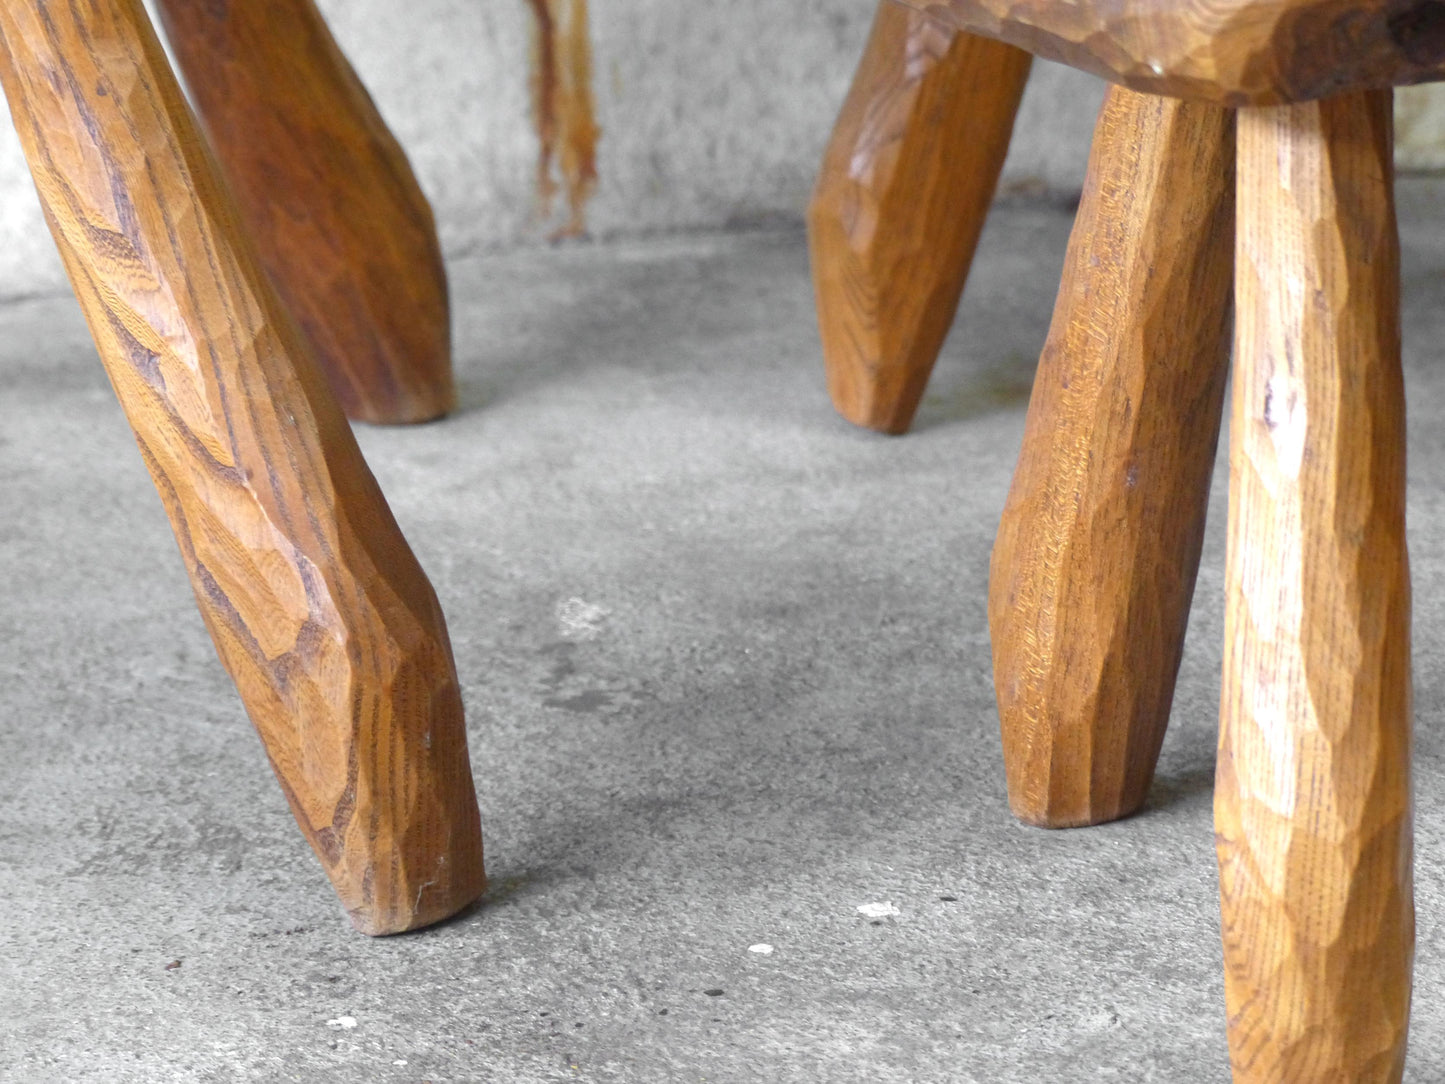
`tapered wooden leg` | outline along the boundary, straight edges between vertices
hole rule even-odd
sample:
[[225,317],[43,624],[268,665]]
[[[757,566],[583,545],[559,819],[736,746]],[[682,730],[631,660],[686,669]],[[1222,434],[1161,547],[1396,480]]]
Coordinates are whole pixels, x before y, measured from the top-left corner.
[[1222,108],[1147,96],[1116,87],[1109,92],[1098,123],[1085,189],[1070,244],[1055,314],[1039,366],[1019,461],[992,558],[989,613],[1010,800],[1017,817],[1054,828],[1091,824],[1131,814],[1145,802],[1168,718],[1198,563],[1227,372],[1234,158],[1232,115]]
[[830,393],[838,411],[853,423],[893,434],[907,431],[953,317],[1005,156],[1031,61],[1029,54],[1007,45],[945,28],[924,13],[889,0],[881,1],[867,48],[832,135],[808,213],[814,284]]
[[1225,657],[1216,806],[1231,1054],[1236,1082],[1399,1082],[1403,1071],[1410,1000],[1414,926],[1412,895],[1410,593],[1405,537],[1405,436],[1398,311],[1399,255],[1392,195],[1391,94],[1383,90],[1288,107],[1245,109],[1239,115],[1238,318],[1233,410]]
[[442,613],[430,585],[404,541],[303,339],[262,273],[139,1],[34,2],[0,5],[0,78],[51,227],[106,367],[169,514],[203,617],[257,729],[294,812],[357,927],[368,933],[390,933],[438,921],[474,900],[485,888],[480,834],[457,681]]
[[249,0],[234,3],[158,0],[157,7],[203,124],[269,276],[311,342],[347,415],[367,422],[417,422],[439,417],[455,406],[446,279],[432,213],[407,160],[311,0]]

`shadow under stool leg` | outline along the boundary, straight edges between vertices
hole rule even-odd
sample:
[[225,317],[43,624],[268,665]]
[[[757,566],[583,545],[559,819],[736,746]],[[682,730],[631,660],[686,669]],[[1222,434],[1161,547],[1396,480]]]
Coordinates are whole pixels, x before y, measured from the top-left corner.
[[1231,427],[1231,490],[1221,727],[1215,805],[1231,1058],[1239,1084],[1288,1081],[1394,1082],[1402,1077],[1410,1003],[1414,934],[1412,871],[1410,589],[1405,532],[1405,431],[1399,329],[1399,249],[1393,202],[1391,93],[1376,90],[1293,106],[1245,109],[1239,112],[1236,366]]
[[207,134],[267,272],[309,339],[346,414],[361,421],[388,423],[420,422],[439,417],[455,407],[447,283],[431,209],[405,156],[311,0],[250,0],[222,4],[182,0],[157,0],[161,19]]
[[855,424],[895,434],[907,431],[953,319],[1007,150],[1032,57],[1015,47],[946,28],[929,16],[891,0],[881,0],[867,47],[827,149],[808,214],[813,276],[830,393],[838,412]]
[[1085,188],[1068,249],[1059,297],[1031,397],[1020,457],[992,556],[989,607],[995,672],[1011,807],[1026,822],[1054,828],[1095,824],[1131,814],[1146,801],[1171,706],[1200,553],[1227,373],[1233,213],[1233,117],[1225,108],[1142,95],[1116,86],[1108,93],[1097,125]]
[[301,336],[261,271],[139,0],[81,3],[37,0],[0,6],[0,78],[48,220],[112,383],[167,510],[202,614],[295,814],[357,928],[372,934],[397,932],[446,918],[484,891],[481,837],[457,679],[442,612]]

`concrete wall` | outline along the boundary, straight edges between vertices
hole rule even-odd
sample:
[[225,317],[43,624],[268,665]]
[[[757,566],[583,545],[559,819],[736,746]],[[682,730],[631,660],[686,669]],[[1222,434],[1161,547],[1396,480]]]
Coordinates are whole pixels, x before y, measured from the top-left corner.
[[[594,236],[754,226],[799,220],[826,137],[864,43],[876,0],[735,0],[725,5],[656,0],[594,0],[592,18],[598,119],[603,130],[599,153],[600,183],[588,217]],[[534,189],[536,143],[529,116],[530,15],[524,0],[319,0],[338,37],[408,151],[438,214],[444,248],[452,256],[545,239],[556,224],[538,221]],[[1104,89],[1100,81],[1053,65],[1039,64],[1025,99],[1004,180],[1005,191],[1029,194],[1067,193],[1078,188],[1092,122]],[[0,122],[0,296],[63,289],[63,280],[10,126]],[[1445,108],[1419,110],[1415,127],[1445,165]]]
[[1401,169],[1436,172],[1445,170],[1445,83],[1399,89],[1396,99],[1397,164]]

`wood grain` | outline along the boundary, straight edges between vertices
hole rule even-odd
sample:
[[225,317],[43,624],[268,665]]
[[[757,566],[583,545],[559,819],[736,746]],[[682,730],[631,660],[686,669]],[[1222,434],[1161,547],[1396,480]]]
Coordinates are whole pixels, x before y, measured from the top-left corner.
[[1147,797],[1168,719],[1199,558],[1227,374],[1233,214],[1233,120],[1221,107],[1147,96],[1114,86],[1102,109],[1056,307],[1031,399],[1021,454],[992,557],[989,613],[1011,806],[1020,819],[1052,828],[1092,824],[1134,813]]
[[107,369],[172,523],[202,615],[262,740],[295,815],[357,927],[368,933],[392,933],[442,919],[474,900],[485,889],[480,834],[457,679],[441,610],[430,585],[403,538],[306,344],[264,275],[138,0],[0,4],[0,78],[49,223]]
[[1410,592],[1405,536],[1405,431],[1399,331],[1399,256],[1392,192],[1391,94],[1377,90],[1299,106],[1240,111],[1239,124],[1238,314],[1233,412],[1225,658],[1215,803],[1231,1050],[1236,1082],[1365,1082],[1401,1080],[1409,1015],[1414,926],[1412,898]]
[[198,112],[269,276],[312,344],[347,415],[358,420],[388,423],[421,422],[443,415],[455,406],[447,283],[431,209],[402,151],[311,0],[156,0],[160,16]]
[[903,0],[915,8],[948,20],[955,28],[1007,42],[1039,56],[1074,66],[1140,91],[1216,102],[1233,106],[1274,104],[1315,99],[1353,88],[1380,87],[1445,79],[1445,4],[1438,0],[1165,0]]
[[855,424],[897,435],[908,429],[953,319],[1006,153],[1031,62],[1029,55],[1006,45],[946,29],[934,19],[888,0],[881,0],[863,58],[832,134],[808,213],[813,278],[830,394],[839,413]]

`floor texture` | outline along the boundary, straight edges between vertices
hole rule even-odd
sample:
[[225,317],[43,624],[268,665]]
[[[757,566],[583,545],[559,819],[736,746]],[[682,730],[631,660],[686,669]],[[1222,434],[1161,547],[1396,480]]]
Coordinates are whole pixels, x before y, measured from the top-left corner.
[[[361,431],[361,442],[447,611],[465,691],[493,888],[483,905],[441,929],[380,941],[353,934],[296,827],[199,619],[162,511],[70,298],[40,299],[0,307],[0,1081],[13,1082],[331,1081],[1086,1082],[1219,1082],[1227,1079],[1210,794],[1221,652],[1224,478],[1220,473],[1173,719],[1149,810],[1126,823],[1053,834],[1015,824],[1005,802],[985,617],[986,568],[1070,225],[1064,209],[1001,207],[990,222],[961,317],[912,435],[894,440],[854,430],[833,416],[823,392],[803,238],[795,233],[690,238],[474,260],[452,267],[463,407],[451,420],[415,429]],[[1402,181],[1415,613],[1419,942],[1409,1081],[1445,1080],[1445,382],[1445,184]]]

